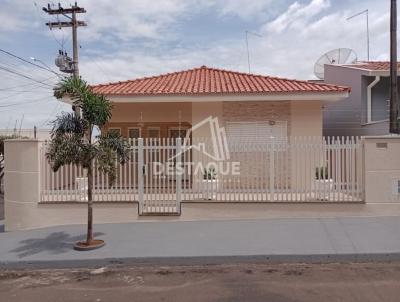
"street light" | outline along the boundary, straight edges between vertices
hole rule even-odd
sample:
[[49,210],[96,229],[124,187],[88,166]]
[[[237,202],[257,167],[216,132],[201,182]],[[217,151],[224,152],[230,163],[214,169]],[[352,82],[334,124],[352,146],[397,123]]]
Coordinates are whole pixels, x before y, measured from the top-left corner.
[[45,68],[47,70],[55,74],[60,78],[62,78],[62,76],[50,68],[50,66],[49,66],[44,62],[41,60],[34,57],[30,57],[31,60],[35,62],[41,63]]

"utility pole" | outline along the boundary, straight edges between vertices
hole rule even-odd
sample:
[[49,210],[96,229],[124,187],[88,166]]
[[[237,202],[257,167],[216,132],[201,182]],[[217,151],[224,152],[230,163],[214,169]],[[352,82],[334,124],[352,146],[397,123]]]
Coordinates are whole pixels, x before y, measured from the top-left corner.
[[398,104],[398,86],[397,82],[398,80],[397,75],[398,71],[397,56],[397,0],[391,0],[390,28],[390,128],[389,132],[395,134],[399,134],[399,130],[398,111],[399,113]]
[[[83,26],[87,26],[86,22],[77,20],[76,14],[81,13],[86,13],[86,11],[83,7],[79,7],[75,1],[75,4],[69,8],[63,8],[59,2],[58,4],[58,8],[52,9],[49,3],[47,7],[43,7],[43,11],[50,15],[62,15],[70,20],[66,22],[65,21],[51,22],[45,23],[51,30],[54,28],[59,28],[59,29],[67,27],[71,27],[72,29],[73,66],[73,73],[74,77],[79,78],[78,53],[78,49],[77,28]],[[73,109],[77,115],[79,113],[73,106]]]

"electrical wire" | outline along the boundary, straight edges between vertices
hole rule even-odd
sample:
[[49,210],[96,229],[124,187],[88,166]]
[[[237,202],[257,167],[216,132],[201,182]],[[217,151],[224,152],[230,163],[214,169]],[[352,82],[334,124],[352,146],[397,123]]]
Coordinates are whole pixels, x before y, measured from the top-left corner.
[[0,70],[2,70],[19,76],[33,81],[50,87],[54,87],[48,84],[43,81],[38,80],[31,77],[15,71],[11,70],[8,68],[0,66]]
[[[30,86],[34,86],[30,88],[33,88],[40,87],[48,89],[44,86],[42,84],[34,83],[29,83],[27,84],[23,84],[10,87],[2,88],[0,88],[0,91],[4,91],[11,90],[18,88]],[[56,78],[54,77],[50,77],[45,79],[43,80],[46,81]]]
[[51,98],[55,98],[53,96],[49,96],[44,98],[43,97],[38,99],[32,100],[25,102],[16,103],[3,105],[0,105],[0,108],[12,107],[17,106],[33,103],[36,103],[42,101],[47,100]]
[[[50,32],[53,38],[56,42],[61,48],[63,50],[64,50],[64,46],[63,43],[60,42],[56,37],[52,30],[50,28]],[[42,22],[46,23],[46,21],[40,14],[40,12],[38,6],[36,2],[33,2],[33,3],[36,8],[37,13],[40,19],[42,19]]]
[[60,77],[62,77],[62,75],[52,70],[53,69],[46,68],[37,64],[31,62],[23,58],[5,50],[0,48],[0,52],[2,52],[10,56],[20,60],[26,63],[46,71],[51,72],[55,74]]

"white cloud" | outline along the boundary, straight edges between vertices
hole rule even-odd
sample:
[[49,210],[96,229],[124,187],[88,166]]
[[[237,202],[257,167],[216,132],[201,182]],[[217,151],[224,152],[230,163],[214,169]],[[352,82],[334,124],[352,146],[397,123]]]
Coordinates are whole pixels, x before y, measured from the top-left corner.
[[185,12],[192,1],[169,0],[157,1],[133,0],[122,0],[118,1],[100,0],[96,1],[82,0],[79,4],[87,9],[88,13],[81,17],[88,21],[89,26],[82,32],[84,39],[97,40],[102,39],[104,36],[115,37],[121,40],[127,40],[135,38],[140,38],[163,39],[167,35],[171,33],[168,27],[176,22],[178,18]]
[[330,6],[329,0],[313,0],[308,4],[301,4],[297,1],[289,6],[288,10],[272,21],[268,23],[264,26],[264,31],[270,32],[281,33],[285,30],[289,28],[299,28],[302,26],[306,26],[308,22],[314,17]]
[[218,0],[214,3],[220,15],[232,15],[237,16],[244,19],[248,19],[261,14],[265,16],[265,11],[271,4],[272,0],[232,0],[218,1]]

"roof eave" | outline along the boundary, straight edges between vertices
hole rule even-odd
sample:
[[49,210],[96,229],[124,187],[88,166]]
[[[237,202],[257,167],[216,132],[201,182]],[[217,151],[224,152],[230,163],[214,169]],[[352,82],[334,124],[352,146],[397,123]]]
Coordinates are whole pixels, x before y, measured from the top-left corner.
[[285,93],[249,94],[219,94],[196,95],[189,94],[181,95],[106,95],[112,102],[119,103],[135,103],[158,102],[209,102],[232,101],[337,101],[348,97],[351,91],[347,90],[346,91],[330,92],[307,92]]

